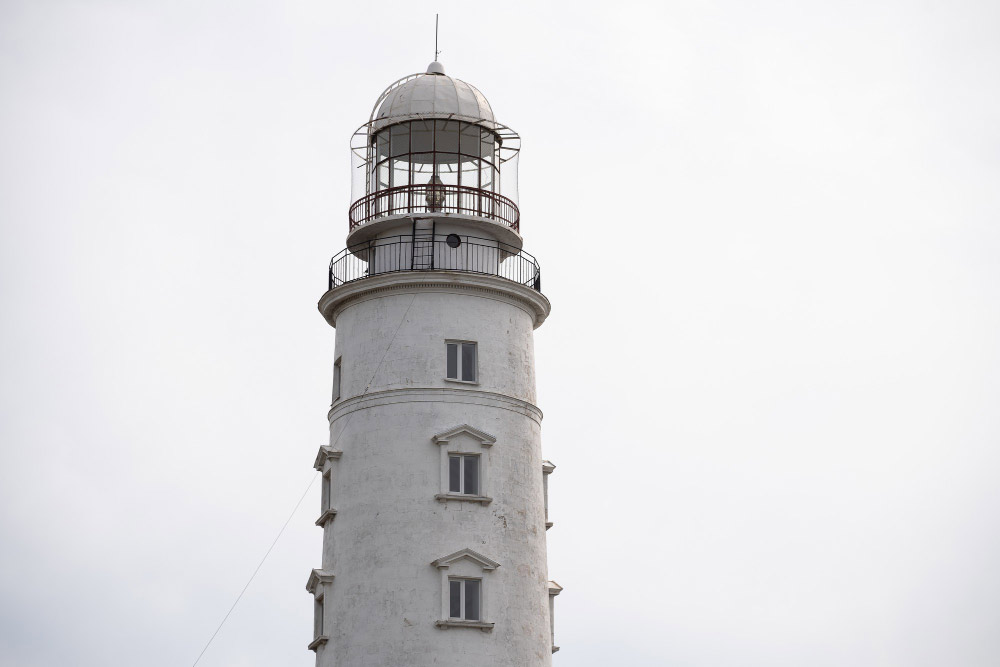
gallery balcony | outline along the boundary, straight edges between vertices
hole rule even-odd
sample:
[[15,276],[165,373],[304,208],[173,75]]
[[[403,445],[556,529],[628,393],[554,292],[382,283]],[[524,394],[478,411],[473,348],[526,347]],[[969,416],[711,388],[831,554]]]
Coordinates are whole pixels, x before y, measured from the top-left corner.
[[454,234],[407,235],[381,237],[350,246],[333,257],[330,263],[328,289],[332,290],[343,285],[385,274],[400,272],[456,272],[495,276],[539,292],[541,288],[540,266],[534,257],[521,249],[494,240]]
[[506,226],[515,232],[519,231],[519,209],[511,199],[492,191],[470,186],[436,183],[424,183],[399,186],[380,190],[364,196],[353,203],[349,211],[349,231],[353,231],[360,226],[381,218],[400,215],[445,213],[479,217]]

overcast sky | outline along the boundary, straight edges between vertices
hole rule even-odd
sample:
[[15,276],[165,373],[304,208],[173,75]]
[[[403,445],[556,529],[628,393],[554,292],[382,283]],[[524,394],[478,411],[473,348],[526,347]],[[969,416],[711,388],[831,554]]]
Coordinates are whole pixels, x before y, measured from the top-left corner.
[[[553,314],[535,334],[544,452],[558,467],[551,480],[550,576],[566,588],[557,601],[555,667],[996,666],[1000,656],[1000,4],[986,1],[490,3],[5,1],[0,12],[0,665],[22,667],[189,666],[193,662],[310,481],[316,448],[326,442],[334,334],[316,310],[330,257],[343,247],[350,201],[349,138],[388,83],[425,68],[433,54],[433,13],[441,12],[441,58],[448,72],[481,88],[500,119],[523,135],[520,199],[525,246],[540,262]],[[312,606],[303,584],[321,556],[316,485],[200,665],[226,667],[312,666]]]

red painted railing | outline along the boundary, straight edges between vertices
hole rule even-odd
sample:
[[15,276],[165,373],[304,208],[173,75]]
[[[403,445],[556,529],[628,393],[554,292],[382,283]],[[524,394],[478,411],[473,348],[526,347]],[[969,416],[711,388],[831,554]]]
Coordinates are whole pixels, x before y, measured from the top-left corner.
[[466,186],[434,184],[400,186],[383,190],[367,195],[353,203],[349,212],[350,230],[381,217],[412,213],[447,212],[486,218],[504,224],[515,231],[519,230],[519,211],[517,205],[511,200],[494,192]]

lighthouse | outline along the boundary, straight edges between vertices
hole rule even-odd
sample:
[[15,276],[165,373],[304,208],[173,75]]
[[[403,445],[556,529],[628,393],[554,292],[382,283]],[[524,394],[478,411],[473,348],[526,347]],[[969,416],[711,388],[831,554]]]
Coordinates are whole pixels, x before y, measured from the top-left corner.
[[378,97],[369,119],[352,137],[352,191],[346,247],[330,260],[328,288],[317,307],[336,332],[328,443],[320,448],[314,464],[322,476],[322,504],[316,524],[323,530],[321,562],[309,575],[306,587],[314,602],[313,649],[318,667],[549,667],[554,651],[554,600],[562,588],[549,579],[546,551],[549,476],[556,467],[542,456],[541,410],[537,407],[533,334],[550,313],[537,260],[524,249],[517,193],[518,134],[497,120],[486,97],[471,84],[449,76],[436,60],[424,72],[398,79]]

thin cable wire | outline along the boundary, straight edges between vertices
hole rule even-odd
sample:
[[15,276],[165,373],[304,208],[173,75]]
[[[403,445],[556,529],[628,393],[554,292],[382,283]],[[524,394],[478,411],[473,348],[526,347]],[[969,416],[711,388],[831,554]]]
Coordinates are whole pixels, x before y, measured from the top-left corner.
[[[191,667],[196,667],[198,663],[222,628],[252,582],[295,514],[320,472],[316,471],[303,493],[256,568],[230,608]],[[381,368],[416,298],[416,293],[414,293],[381,358],[379,363],[368,382],[361,396],[366,395],[378,372]],[[345,431],[354,412],[350,412],[347,416],[343,427],[332,445],[333,448],[338,444],[341,436]]]
[[192,666],[195,667],[207,650],[233,611],[264,563],[285,530],[313,484],[319,475],[318,471],[312,478],[290,514],[286,520],[258,565],[241,591],[225,616],[196,659]]
[[361,396],[366,395],[379,370],[380,370],[405,320],[415,300],[417,294],[414,293],[408,306],[394,332],[384,352],[378,365],[372,375]]

